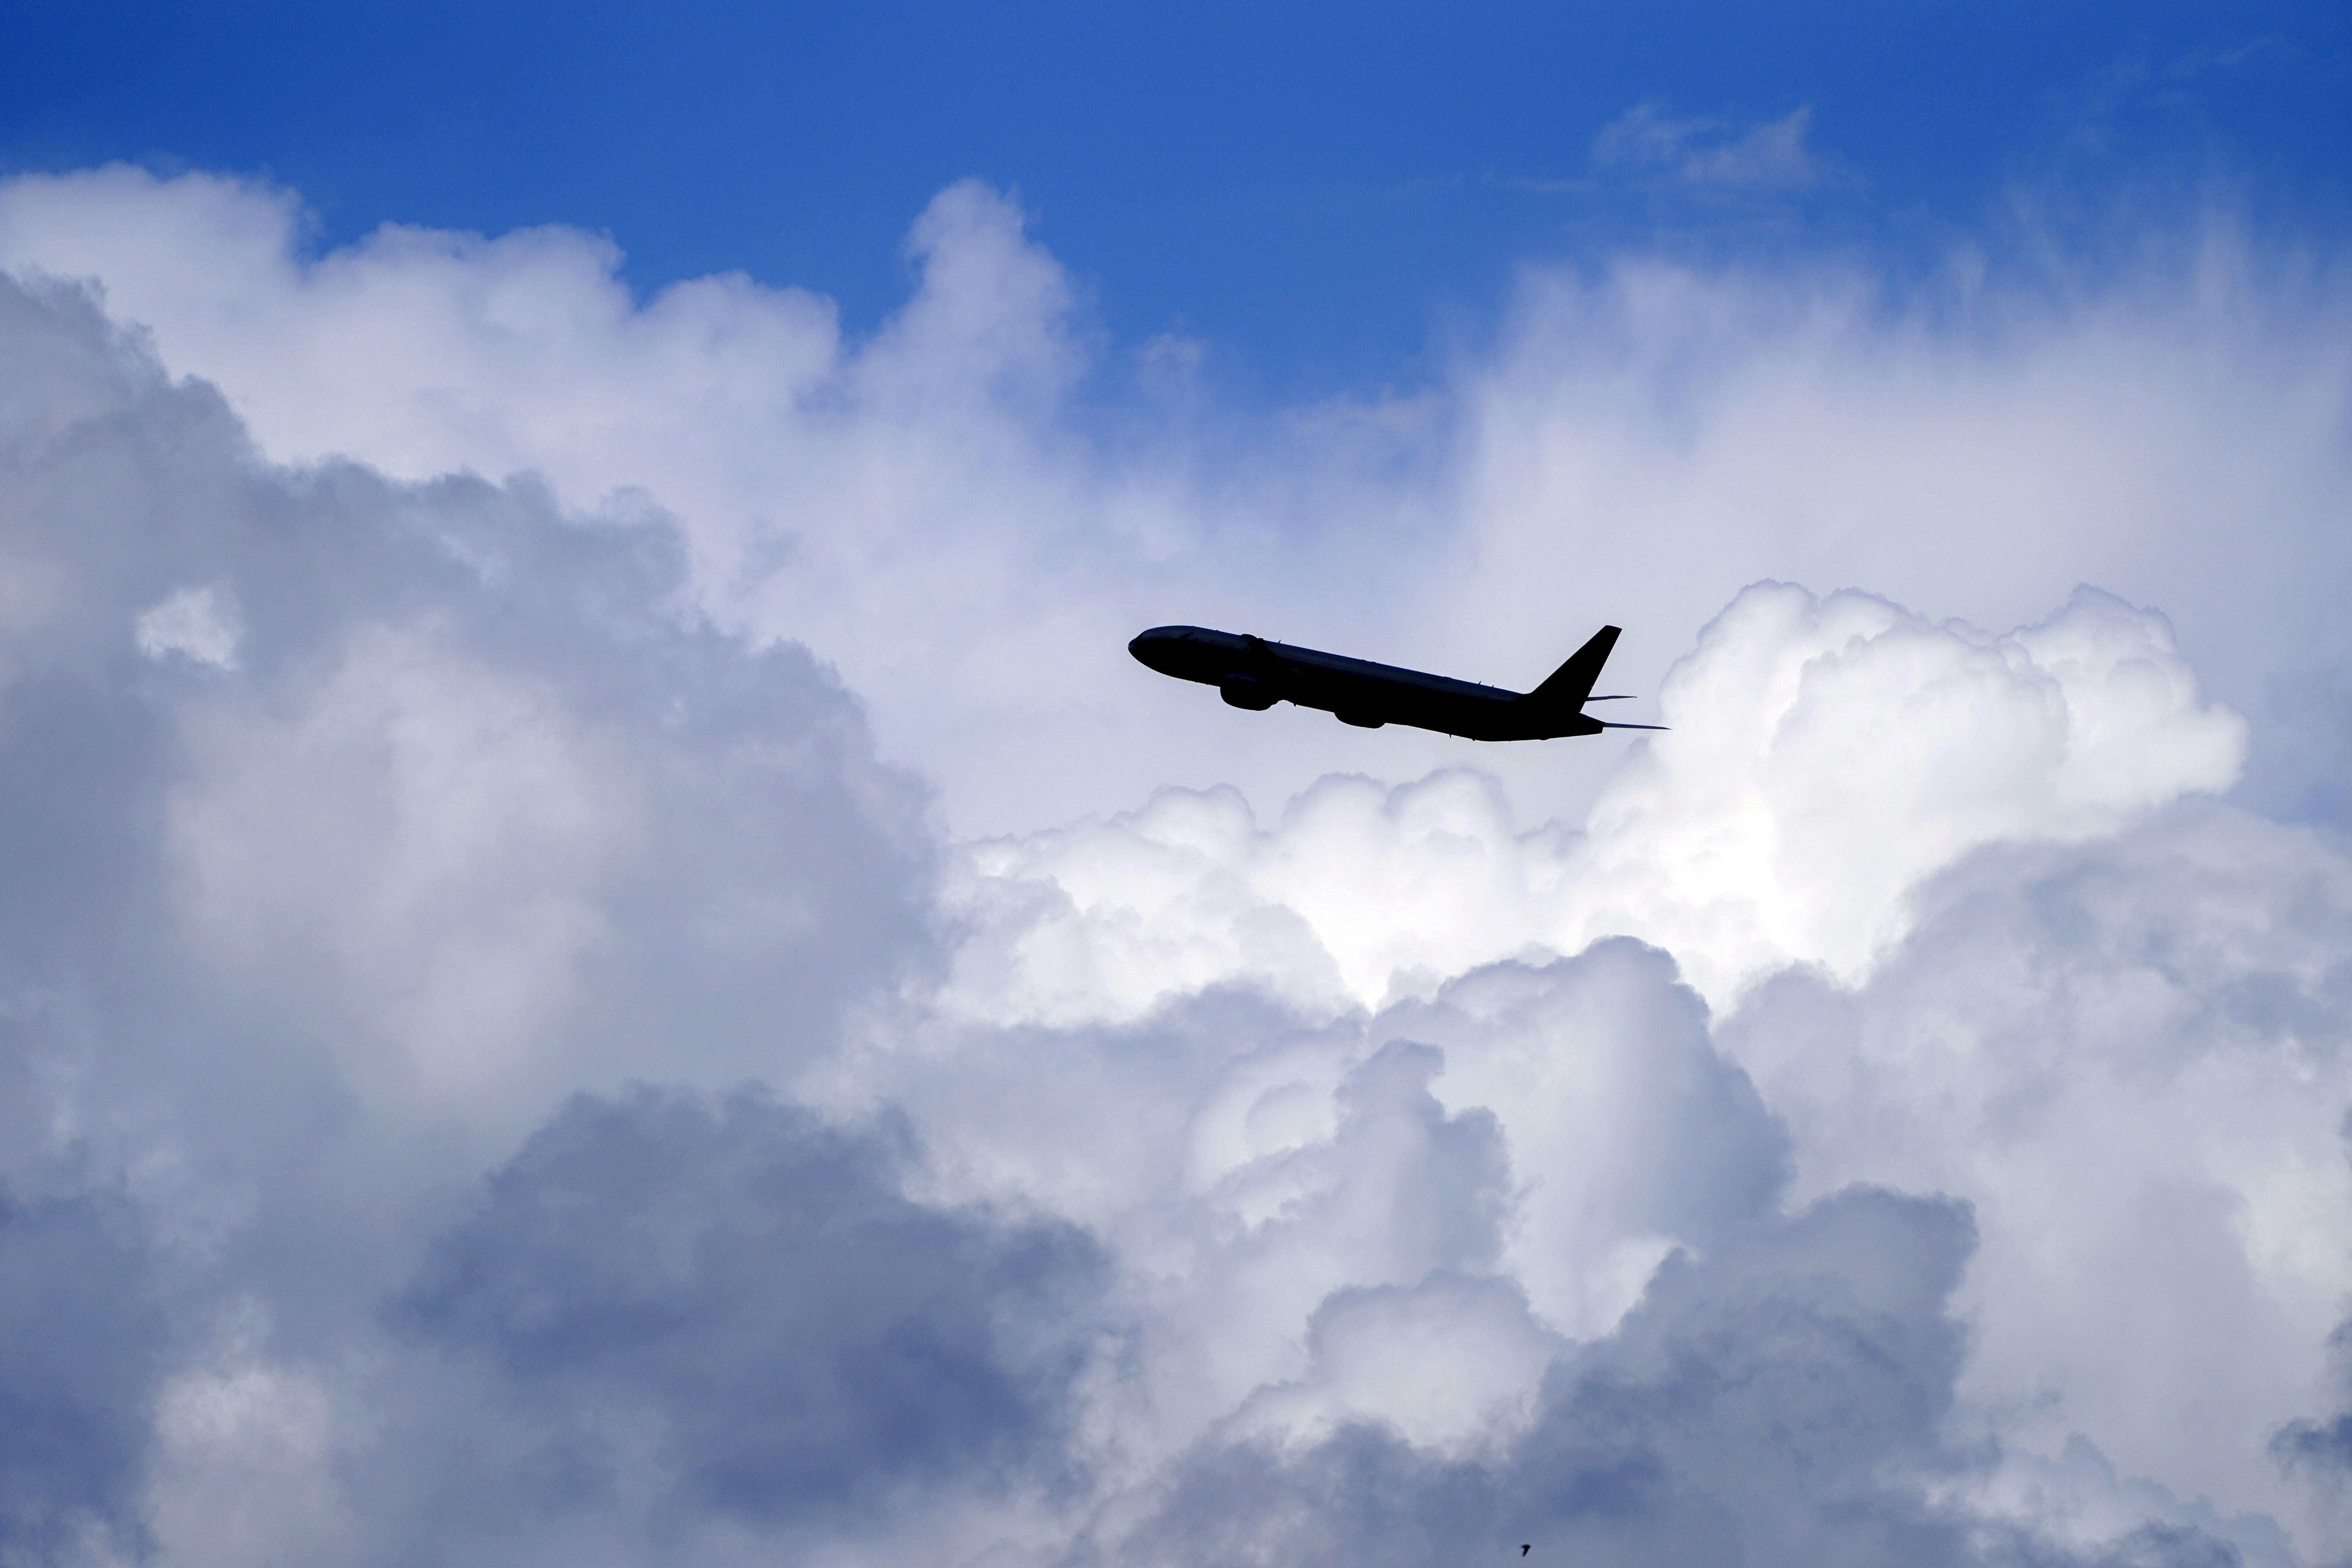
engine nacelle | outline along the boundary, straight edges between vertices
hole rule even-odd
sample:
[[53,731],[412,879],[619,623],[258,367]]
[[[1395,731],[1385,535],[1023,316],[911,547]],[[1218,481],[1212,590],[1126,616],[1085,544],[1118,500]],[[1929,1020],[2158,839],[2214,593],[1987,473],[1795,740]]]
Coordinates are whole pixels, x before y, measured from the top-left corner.
[[1264,711],[1280,699],[1267,683],[1255,676],[1238,675],[1229,678],[1221,683],[1220,691],[1223,700],[1229,705],[1252,711]]
[[1360,728],[1373,729],[1383,727],[1387,721],[1378,716],[1357,712],[1339,711],[1334,716],[1342,723]]

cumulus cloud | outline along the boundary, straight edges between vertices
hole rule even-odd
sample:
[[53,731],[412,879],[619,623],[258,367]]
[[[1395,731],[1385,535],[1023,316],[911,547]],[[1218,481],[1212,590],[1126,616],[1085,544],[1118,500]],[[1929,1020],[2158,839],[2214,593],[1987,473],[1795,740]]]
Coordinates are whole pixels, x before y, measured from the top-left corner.
[[1760,990],[1719,1036],[1795,1133],[1799,1194],[1864,1180],[1964,1195],[1974,1205],[1985,1240],[1961,1296],[1978,1333],[1969,1390],[2010,1437],[2056,1456],[2072,1432],[2087,1432],[2125,1472],[2296,1521],[2313,1501],[2273,1460],[2271,1438],[2328,1384],[2327,1342],[2352,1279],[2336,1237],[2352,1190],[2338,1129],[2352,1097],[2344,963],[2348,868],[2336,838],[2203,804],[2173,810],[2117,838],[2068,848],[1990,847],[1927,884],[1919,925],[1864,985],[1849,989],[1793,971]]
[[[960,835],[1025,832],[1130,806],[1161,784],[1236,784],[1265,813],[1332,771],[1401,779],[1465,761],[1496,774],[1531,820],[1580,816],[1622,746],[1483,748],[1393,731],[1364,735],[1286,709],[1248,724],[1114,653],[1140,626],[1181,621],[1229,626],[1525,689],[1604,621],[1626,626],[1612,677],[1646,696],[1697,626],[1759,579],[1861,588],[1984,627],[2024,626],[2086,582],[2168,614],[2210,688],[2242,712],[2266,717],[2326,700],[2336,608],[2352,582],[2338,500],[2352,479],[2352,341],[2343,279],[2210,219],[2157,233],[2110,275],[2048,274],[1987,284],[1980,257],[1906,292],[1836,264],[1708,271],[1632,256],[1596,271],[1529,268],[1503,320],[1430,385],[1258,418],[1159,395],[1154,351],[1135,374],[1097,339],[1076,289],[1006,197],[969,183],[940,194],[909,236],[916,286],[902,310],[869,338],[845,337],[825,300],[729,275],[633,298],[611,241],[554,227],[490,237],[389,226],[351,248],[314,254],[294,195],[221,177],[112,169],[0,183],[0,268],[99,281],[114,313],[145,327],[164,365],[213,381],[274,459],[352,456],[403,479],[534,472],[562,505],[591,511],[650,495],[679,519],[689,565],[680,592],[727,628],[807,644],[867,702],[885,753],[923,767]],[[2267,802],[2331,801],[2337,760],[2309,721],[2257,728],[2252,784]]]
[[[400,1324],[469,1379],[488,1379],[488,1397],[429,1411],[393,1461],[426,1467],[422,1504],[402,1511],[410,1537],[383,1559],[460,1561],[482,1548],[483,1513],[501,1521],[494,1561],[539,1554],[544,1516],[586,1512],[599,1528],[677,1532],[707,1513],[772,1527],[858,1529],[898,1491],[962,1483],[988,1490],[1054,1481],[1070,1391],[1099,1330],[1083,1317],[1101,1269],[1097,1247],[1071,1226],[923,1206],[901,1194],[904,1139],[828,1127],[804,1110],[742,1095],[715,1106],[643,1089],[617,1100],[576,1100],[541,1128],[440,1237],[394,1309]],[[475,1516],[448,1520],[447,1500],[462,1495]],[[638,1500],[651,1518],[625,1517]]]
[[[677,592],[730,628],[812,643],[883,707],[886,740],[924,760],[941,744],[973,748],[1009,774],[1034,735],[994,741],[1009,710],[985,696],[1027,690],[1041,710],[1100,699],[1098,665],[1068,658],[1068,648],[1124,641],[1122,611],[1082,584],[1154,553],[1161,504],[1150,489],[1068,466],[1069,450],[1049,434],[1053,412],[1085,364],[1070,287],[1057,265],[1024,239],[1017,209],[975,184],[943,192],[917,222],[908,247],[922,283],[903,311],[870,342],[845,342],[829,300],[731,275],[679,284],[638,306],[611,244],[561,228],[486,238],[394,226],[353,252],[300,260],[301,216],[292,197],[202,174],[168,182],[121,169],[8,185],[0,266],[100,279],[112,310],[152,329],[167,365],[216,384],[274,458],[307,463],[352,457],[401,479],[530,474],[562,504],[596,512],[657,502],[688,521]],[[176,255],[153,249],[155,218],[183,228]],[[867,602],[872,583],[890,582],[891,614]],[[991,633],[970,612],[983,603],[999,612]]]
[[[1906,311],[1836,276],[1530,275],[1517,317],[1425,395],[1267,421],[1113,395],[1076,293],[1002,196],[958,185],[918,219],[908,308],[856,342],[814,296],[719,279],[632,300],[610,247],[560,229],[488,239],[390,228],[349,252],[305,256],[292,199],[230,181],[114,170],[0,189],[0,747],[11,875],[0,898],[0,1557],[30,1562],[1448,1562],[1518,1544],[1607,1562],[2279,1564],[2342,1556],[2335,1334],[2345,1298],[2347,859],[2336,830],[2261,814],[2305,787],[2265,681],[2326,692],[2347,383],[2337,294],[2240,253],[2078,298]],[[1289,605],[1288,635],[1524,683],[1602,617],[1630,626],[1620,668],[1672,729],[1650,740],[1486,752],[1205,703],[1118,660],[1133,626]],[[936,769],[959,839],[894,754]]]
[[1521,1540],[1578,1561],[1632,1563],[1727,1558],[1761,1563],[1970,1562],[1962,1529],[1930,1505],[1923,1480],[1950,1461],[1937,1452],[1937,1426],[1962,1347],[1961,1330],[1941,1310],[1971,1240],[1966,1214],[1949,1205],[1857,1191],[1733,1242],[1703,1266],[1678,1258],[1661,1272],[1643,1304],[1612,1339],[1556,1363],[1541,1385],[1540,1410],[1529,1429],[1496,1456],[1447,1463],[1373,1426],[1354,1426],[1301,1453],[1204,1450],[1178,1471],[1168,1504],[1128,1545],[1135,1562],[1420,1563],[1514,1552]]
[[1979,845],[2026,838],[2096,837],[2181,794],[2222,792],[2235,780],[2244,750],[2244,721],[2203,699],[2163,619],[2087,590],[2046,621],[1999,637],[1923,618],[1866,595],[1761,584],[1742,593],[1665,678],[1659,703],[1670,732],[1644,744],[1601,793],[1580,834],[1516,830],[1507,802],[1488,779],[1454,773],[1391,791],[1362,779],[1325,779],[1264,831],[1237,794],[1165,792],[1140,811],[967,849],[957,892],[988,935],[964,947],[950,999],[983,1017],[1066,1019],[1083,1008],[1132,1017],[1169,994],[1242,980],[1279,989],[1302,1006],[1371,1005],[1481,963],[1528,952],[1574,953],[1604,934],[1636,934],[1675,952],[1710,1002],[1725,1006],[1748,982],[1792,963],[1814,963],[1855,981],[1907,927],[1906,890]]
[[[169,383],[83,298],[0,286],[0,336],[16,373],[0,445],[11,585],[0,620],[0,809],[13,846],[1,988],[10,1099],[0,1177],[58,1194],[9,1210],[24,1351],[6,1397],[45,1433],[7,1484],[37,1555],[117,1518],[152,1458],[151,1419],[208,1448],[223,1423],[266,1448],[301,1419],[308,1379],[333,1381],[446,1205],[573,1091],[653,1073],[675,1084],[788,1081],[933,962],[920,788],[877,765],[853,701],[800,649],[753,650],[669,612],[678,569],[664,529],[646,519],[561,517],[540,492],[464,479],[408,488],[345,464],[293,472],[263,465],[210,389]],[[264,1407],[251,1424],[234,1416],[241,1387]],[[174,1334],[143,1334],[160,1300]],[[78,1455],[70,1487],[40,1479]]]

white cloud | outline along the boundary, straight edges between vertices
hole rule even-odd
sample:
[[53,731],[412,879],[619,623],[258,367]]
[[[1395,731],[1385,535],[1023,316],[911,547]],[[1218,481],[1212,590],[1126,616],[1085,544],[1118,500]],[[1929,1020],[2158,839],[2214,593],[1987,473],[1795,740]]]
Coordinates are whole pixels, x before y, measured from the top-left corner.
[[[1238,784],[1263,814],[1332,771],[1407,778],[1461,763],[1494,771],[1529,821],[1580,815],[1625,742],[1486,748],[1392,730],[1363,734],[1286,709],[1251,719],[1139,669],[1117,650],[1145,625],[1220,624],[1523,689],[1606,620],[1626,626],[1612,678],[1646,696],[1696,627],[1756,580],[1863,586],[1934,616],[2018,626],[2087,582],[2169,615],[2211,690],[2255,718],[2337,664],[2334,613],[2352,578],[2339,499],[2352,478],[2352,336],[2341,279],[2249,245],[2221,223],[2152,240],[2139,268],[2101,283],[1956,284],[1898,296],[1839,266],[1709,272],[1632,258],[1595,275],[1531,268],[1496,335],[1426,388],[1248,421],[1201,403],[1127,402],[1069,282],[1008,201],[970,184],[944,193],[916,226],[914,294],[873,338],[844,339],[826,300],[733,276],[694,280],[633,301],[609,241],[559,228],[486,237],[389,226],[348,249],[309,255],[293,196],[201,174],[165,181],[121,168],[0,184],[0,268],[100,279],[116,315],[145,325],[167,367],[212,379],[276,459],[348,454],[404,479],[533,471],[576,510],[667,509],[688,542],[687,599],[729,627],[806,642],[869,706],[885,751],[931,773],[958,834],[1027,831],[1132,805],[1161,784]],[[2260,726],[2252,785],[2267,800],[2303,800],[2338,771],[2304,725]]]
[[536,492],[459,479],[408,489],[350,466],[291,472],[261,465],[208,388],[169,384],[76,296],[0,286],[0,355],[26,369],[0,418],[0,512],[15,592],[0,626],[0,813],[15,847],[0,920],[0,1062],[11,1098],[0,1143],[0,1243],[26,1258],[12,1341],[48,1371],[1,1374],[12,1409],[47,1411],[7,1439],[55,1458],[7,1467],[0,1539],[39,1560],[71,1561],[75,1541],[136,1552],[146,1528],[188,1528],[162,1548],[180,1561],[243,1561],[337,1532],[338,1500],[298,1496],[267,1526],[260,1493],[210,1508],[191,1489],[365,1433],[382,1305],[457,1197],[573,1092],[647,1075],[717,1088],[753,1076],[787,1080],[932,961],[920,789],[877,764],[855,703],[800,649],[757,651],[667,614],[678,570],[657,530],[562,518]]
[[1642,173],[1662,174],[1697,188],[1767,193],[1803,189],[1820,180],[1822,171],[1806,145],[1811,117],[1811,106],[1802,106],[1779,120],[1743,126],[1721,117],[1673,118],[1653,100],[1635,105],[1603,129],[1595,139],[1592,156],[1596,164]]
[[[960,185],[932,203],[909,241],[923,283],[904,310],[871,342],[844,343],[828,300],[730,275],[677,285],[639,308],[621,280],[611,244],[562,228],[483,237],[387,226],[356,249],[299,260],[301,217],[289,196],[199,174],[165,182],[118,168],[89,175],[16,180],[0,201],[0,266],[101,279],[112,310],[151,326],[168,366],[214,380],[274,458],[303,463],[346,455],[412,481],[465,470],[499,479],[528,471],[577,510],[642,512],[648,500],[688,519],[689,600],[731,626],[811,642],[886,709],[885,739],[919,759],[950,744],[1009,777],[1039,740],[990,696],[1028,691],[1040,706],[1104,700],[1103,666],[1071,650],[1122,644],[1134,628],[1082,584],[1149,552],[1158,498],[1078,465],[1046,426],[1083,361],[1062,271],[1022,237],[1019,213],[993,193]],[[996,812],[1019,792],[972,781]],[[889,605],[870,602],[870,584],[887,579]]]
[[[2347,1294],[2346,859],[2337,837],[2211,798],[2278,760],[2263,682],[2334,661],[2347,377],[2331,284],[2288,289],[2243,254],[2069,300],[1903,315],[1844,280],[1625,268],[1594,281],[1537,275],[1499,344],[1412,404],[1311,410],[1269,435],[1199,408],[1107,438],[1081,417],[1094,352],[1067,280],[999,197],[958,186],[919,220],[917,295],[872,341],[843,342],[823,300],[733,279],[629,300],[605,246],[561,230],[488,240],[389,229],[352,251],[304,259],[292,203],[230,182],[107,172],[0,191],[5,264],[101,276],[120,324],[64,285],[1,286],[0,812],[14,848],[0,912],[0,1249],[15,1280],[0,1387],[87,1440],[0,1437],[0,1548],[168,1562],[1430,1562],[1536,1538],[1583,1560],[1955,1563],[2333,1561],[2352,1537],[2272,1439],[2344,1407],[2327,1345]],[[1648,742],[1483,752],[1223,707],[1126,667],[1116,648],[1135,626],[1289,610],[1296,637],[1527,681],[1605,616],[1629,626],[1620,674],[1674,729]],[[1019,831],[942,846],[918,783],[877,763],[859,700],[888,742],[937,766],[965,820]]]
[[2223,791],[2234,781],[2245,746],[2242,720],[2202,700],[2163,619],[2086,590],[2045,622],[1999,637],[1926,622],[1883,599],[1763,584],[1742,594],[1664,679],[1659,710],[1670,731],[1638,750],[1601,794],[1580,835],[1548,826],[1521,835],[1493,781],[1457,772],[1391,791],[1361,778],[1325,779],[1263,830],[1236,794],[1164,792],[1139,812],[965,849],[959,894],[982,936],[961,951],[950,1004],[991,1020],[1134,1018],[1165,998],[1218,982],[1261,984],[1304,1009],[1375,1006],[1478,964],[1523,954],[1573,953],[1601,936],[1631,933],[1667,948],[1718,1008],[1755,980],[1793,963],[1816,964],[1854,984],[1908,927],[1906,894],[1925,877],[1985,843],[2102,836],[2180,794]]
[[2100,836],[2180,793],[2221,791],[2234,782],[2245,746],[2242,721],[2203,701],[2161,618],[2084,592],[2050,619],[1996,639],[1953,624],[1934,627],[1885,602],[1848,592],[1818,602],[1801,589],[1751,588],[1702,635],[1699,651],[1668,674],[1661,709],[1675,728],[1620,774],[1588,818],[1590,858],[1575,879],[1587,906],[1571,927],[1582,939],[1623,929],[1685,954],[1695,982],[1720,1007],[1757,976],[1795,963],[1816,964],[1853,984],[1909,923],[1904,895],[1924,877],[1983,843]]

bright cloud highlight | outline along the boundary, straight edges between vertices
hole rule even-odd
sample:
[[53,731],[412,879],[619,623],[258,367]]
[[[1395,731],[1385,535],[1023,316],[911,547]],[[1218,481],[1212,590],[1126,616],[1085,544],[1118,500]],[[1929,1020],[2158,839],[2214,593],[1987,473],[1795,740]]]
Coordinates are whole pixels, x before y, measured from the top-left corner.
[[1659,708],[1670,732],[1644,743],[1598,796],[1581,833],[1516,833],[1506,800],[1478,774],[1451,773],[1391,792],[1360,778],[1324,780],[1263,832],[1238,795],[1166,793],[1139,813],[968,849],[965,896],[989,937],[964,949],[959,1004],[992,1019],[1067,1022],[1091,1009],[1127,1018],[1201,985],[1244,981],[1286,993],[1302,1007],[1369,1005],[1496,959],[1575,952],[1606,934],[1633,934],[1673,952],[1710,1004],[1728,1008],[1750,982],[1794,964],[1817,965],[1852,984],[1907,930],[1906,893],[1929,875],[1988,843],[2104,837],[2154,805],[2231,785],[2244,754],[2244,721],[2203,700],[2163,620],[2088,590],[2044,623],[1994,638],[1957,625],[1933,626],[1887,602],[1849,591],[1820,601],[1801,588],[1768,584],[1744,592],[1665,678]]

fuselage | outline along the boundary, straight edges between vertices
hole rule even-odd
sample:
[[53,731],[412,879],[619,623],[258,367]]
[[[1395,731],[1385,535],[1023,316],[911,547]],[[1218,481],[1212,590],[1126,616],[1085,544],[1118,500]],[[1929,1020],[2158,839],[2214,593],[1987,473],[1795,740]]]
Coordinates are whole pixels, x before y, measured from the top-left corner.
[[1227,703],[1259,710],[1282,701],[1330,712],[1342,721],[1363,728],[1396,723],[1481,741],[1530,740],[1599,733],[1605,726],[1580,711],[1581,704],[1541,701],[1533,695],[1198,626],[1171,626],[1150,628],[1131,640],[1129,651],[1147,667],[1171,677],[1218,687]]

